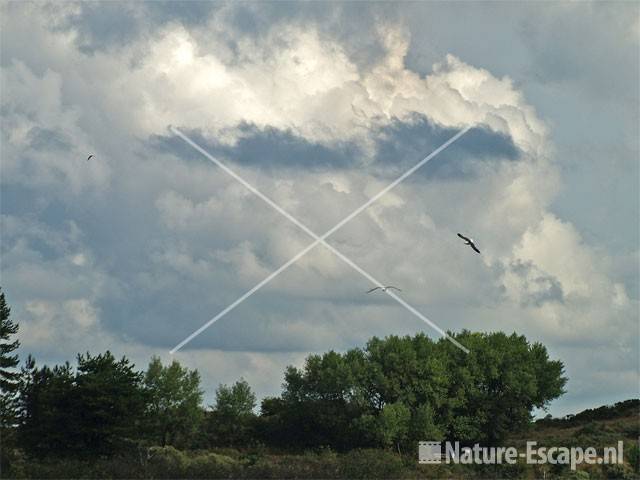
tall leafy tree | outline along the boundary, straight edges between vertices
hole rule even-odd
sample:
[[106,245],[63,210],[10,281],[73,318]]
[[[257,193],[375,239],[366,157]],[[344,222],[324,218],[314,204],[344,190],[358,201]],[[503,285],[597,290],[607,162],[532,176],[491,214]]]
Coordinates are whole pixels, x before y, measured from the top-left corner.
[[231,386],[221,384],[216,391],[216,399],[212,411],[208,412],[206,424],[206,434],[209,444],[223,446],[245,446],[254,440],[256,417],[253,411],[256,405],[256,397],[248,383],[243,378]]
[[565,381],[562,362],[550,360],[544,346],[530,343],[522,336],[500,333],[473,333],[464,331],[456,338],[472,351],[467,355],[445,339],[435,342],[422,334],[411,337],[372,338],[363,349],[354,349],[342,354],[333,352],[309,356],[302,370],[291,367],[286,370],[284,389],[280,400],[263,402],[264,415],[274,437],[281,439],[289,438],[290,444],[331,445],[337,448],[351,448],[361,446],[392,446],[415,445],[416,440],[451,438],[471,442],[500,443],[508,433],[518,430],[529,423],[533,408],[544,408],[552,400],[562,394]]
[[400,445],[407,440],[409,429],[409,425],[411,418],[411,412],[408,406],[399,401],[395,403],[388,404],[384,407],[378,418],[379,433],[381,442],[385,447],[395,446],[400,453]]
[[242,378],[230,387],[221,383],[216,392],[215,410],[224,416],[237,417],[251,415],[256,405],[256,397],[247,381]]
[[331,351],[321,355],[312,355],[307,358],[303,371],[289,366],[285,374],[285,387],[282,397],[285,402],[285,408],[280,412],[280,416],[289,427],[287,428],[290,441],[299,446],[329,445],[339,449],[345,449],[353,445],[356,429],[352,427],[352,422],[362,414],[363,393],[358,390],[354,372],[352,367],[363,359],[356,355],[352,356]]
[[148,427],[153,438],[164,446],[178,442],[181,435],[184,439],[191,433],[195,431],[202,418],[202,410],[201,405],[204,392],[200,389],[200,377],[198,371],[185,369],[175,359],[169,366],[163,366],[159,357],[153,357],[145,374],[144,384],[149,396],[146,415]]
[[545,408],[549,402],[563,394],[565,382],[563,362],[550,360],[545,347],[538,343],[530,344],[525,337],[516,334],[508,335],[502,332],[490,333],[473,333],[465,331],[455,337],[470,350],[469,354],[451,351],[452,345],[441,345],[450,354],[446,357],[452,380],[448,395],[455,400],[442,414],[449,419],[449,436],[465,440],[482,440],[490,444],[500,443],[508,433],[522,429],[530,422],[532,409]]
[[409,408],[404,404],[400,402],[386,404],[381,411],[375,414],[364,414],[358,418],[353,422],[353,426],[359,433],[362,446],[383,447],[388,448],[392,447],[401,452],[401,446],[407,442],[410,430],[411,412]]

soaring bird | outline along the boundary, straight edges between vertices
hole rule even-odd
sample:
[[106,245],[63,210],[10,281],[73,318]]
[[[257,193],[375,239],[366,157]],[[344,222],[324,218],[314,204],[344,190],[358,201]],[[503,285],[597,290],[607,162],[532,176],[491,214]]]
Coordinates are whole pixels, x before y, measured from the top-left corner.
[[481,253],[474,243],[473,239],[467,237],[459,233],[457,234],[461,239],[465,240],[465,244],[469,246],[476,252],[479,254]]
[[389,289],[394,289],[398,291],[402,291],[402,290],[394,286],[384,286],[380,287],[377,287],[373,288],[366,292],[368,294],[380,289],[384,292],[385,292]]
[[91,159],[91,158],[95,155],[91,154],[87,157],[87,161]]

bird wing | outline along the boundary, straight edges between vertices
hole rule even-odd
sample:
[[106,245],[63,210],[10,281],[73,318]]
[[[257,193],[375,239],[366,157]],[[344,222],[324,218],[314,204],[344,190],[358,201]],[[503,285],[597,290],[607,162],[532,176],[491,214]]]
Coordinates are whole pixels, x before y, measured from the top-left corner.
[[470,243],[471,248],[476,252],[480,254],[481,253],[479,249],[474,245],[476,244]]
[[87,158],[87,160],[90,160],[93,156],[94,155],[89,155]]
[[371,293],[376,290],[382,288],[380,287],[377,287],[373,288],[366,292],[367,294]]
[[394,289],[398,291],[403,291],[397,287],[393,286],[388,286],[385,288],[390,289]]
[[457,236],[465,240],[466,241],[470,241],[469,238],[468,238],[463,235],[459,233],[457,233]]

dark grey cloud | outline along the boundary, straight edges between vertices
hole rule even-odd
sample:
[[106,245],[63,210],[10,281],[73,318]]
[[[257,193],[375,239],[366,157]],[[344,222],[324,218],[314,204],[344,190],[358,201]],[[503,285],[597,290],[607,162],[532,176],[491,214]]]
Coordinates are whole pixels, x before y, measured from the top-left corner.
[[523,295],[520,302],[524,306],[534,306],[539,307],[548,302],[555,302],[564,303],[564,295],[562,286],[558,279],[551,275],[546,274],[537,270],[531,262],[517,262],[510,265],[510,270],[518,276],[523,283],[524,288],[522,289]]
[[[239,137],[235,145],[230,146],[205,137],[199,132],[193,130],[184,132],[213,156],[225,158],[244,165],[256,165],[265,171],[275,168],[301,168],[310,171],[332,168],[349,168],[362,162],[362,153],[357,144],[350,142],[343,142],[330,146],[312,142],[290,131],[282,130],[272,127],[260,128],[254,125],[243,123],[233,130]],[[173,136],[153,136],[150,140],[150,145],[157,151],[171,152],[178,156],[189,160],[202,159],[202,155],[186,144],[183,140]]]
[[[477,163],[482,162],[517,161],[520,157],[520,153],[510,137],[481,127],[474,127],[462,137],[426,164],[417,174],[416,178],[437,180],[450,179],[468,179],[477,175]],[[458,129],[442,128],[435,125],[423,116],[416,115],[411,122],[395,121],[380,131],[375,161],[375,165],[385,167],[390,165],[399,170],[405,170],[436,149],[457,133]]]
[[[356,142],[340,142],[329,146],[312,142],[291,132],[271,127],[262,128],[244,123],[233,130],[240,137],[235,145],[229,146],[204,136],[198,131],[184,131],[187,135],[213,155],[246,165],[256,165],[266,171],[278,168],[302,168],[308,171],[342,168],[367,167],[370,162],[362,148]],[[375,139],[375,154],[372,168],[383,175],[393,171],[406,169],[437,148],[458,132],[458,130],[436,126],[422,115],[417,115],[409,121],[397,120],[373,133]],[[422,168],[422,175],[435,179],[458,178],[469,178],[476,174],[476,162],[515,161],[520,158],[520,152],[509,136],[480,127],[471,130]],[[176,136],[162,136],[154,136],[149,139],[149,145],[157,152],[169,152],[188,161],[199,161],[203,156]]]

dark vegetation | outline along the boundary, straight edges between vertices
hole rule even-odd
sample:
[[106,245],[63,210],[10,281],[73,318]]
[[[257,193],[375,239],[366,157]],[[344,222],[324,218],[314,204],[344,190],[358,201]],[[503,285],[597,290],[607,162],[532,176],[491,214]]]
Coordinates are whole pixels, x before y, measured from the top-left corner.
[[[417,465],[417,441],[454,439],[468,445],[478,442],[484,445],[516,444],[524,438],[554,441],[558,445],[579,445],[576,441],[606,442],[613,446],[618,439],[638,438],[637,399],[559,419],[546,418],[532,423],[532,409],[545,407],[562,393],[566,382],[561,361],[550,360],[545,347],[515,334],[461,332],[454,337],[472,351],[467,355],[446,340],[434,341],[425,336],[373,338],[362,348],[309,356],[303,368],[287,367],[281,396],[263,399],[257,414],[256,398],[246,380],[217,387],[214,404],[204,408],[199,373],[174,362],[165,366],[154,356],[145,371],[139,371],[127,358],[116,359],[110,352],[78,354],[75,365],[39,366],[30,355],[20,367],[14,352],[19,343],[10,340],[19,327],[9,319],[10,310],[0,294],[0,354],[2,477],[24,478],[439,478],[536,477],[540,472],[524,465],[488,466]],[[632,474],[637,449],[629,451],[630,464],[616,470],[600,468],[580,478]],[[568,473],[560,470],[543,474],[550,478]]]

